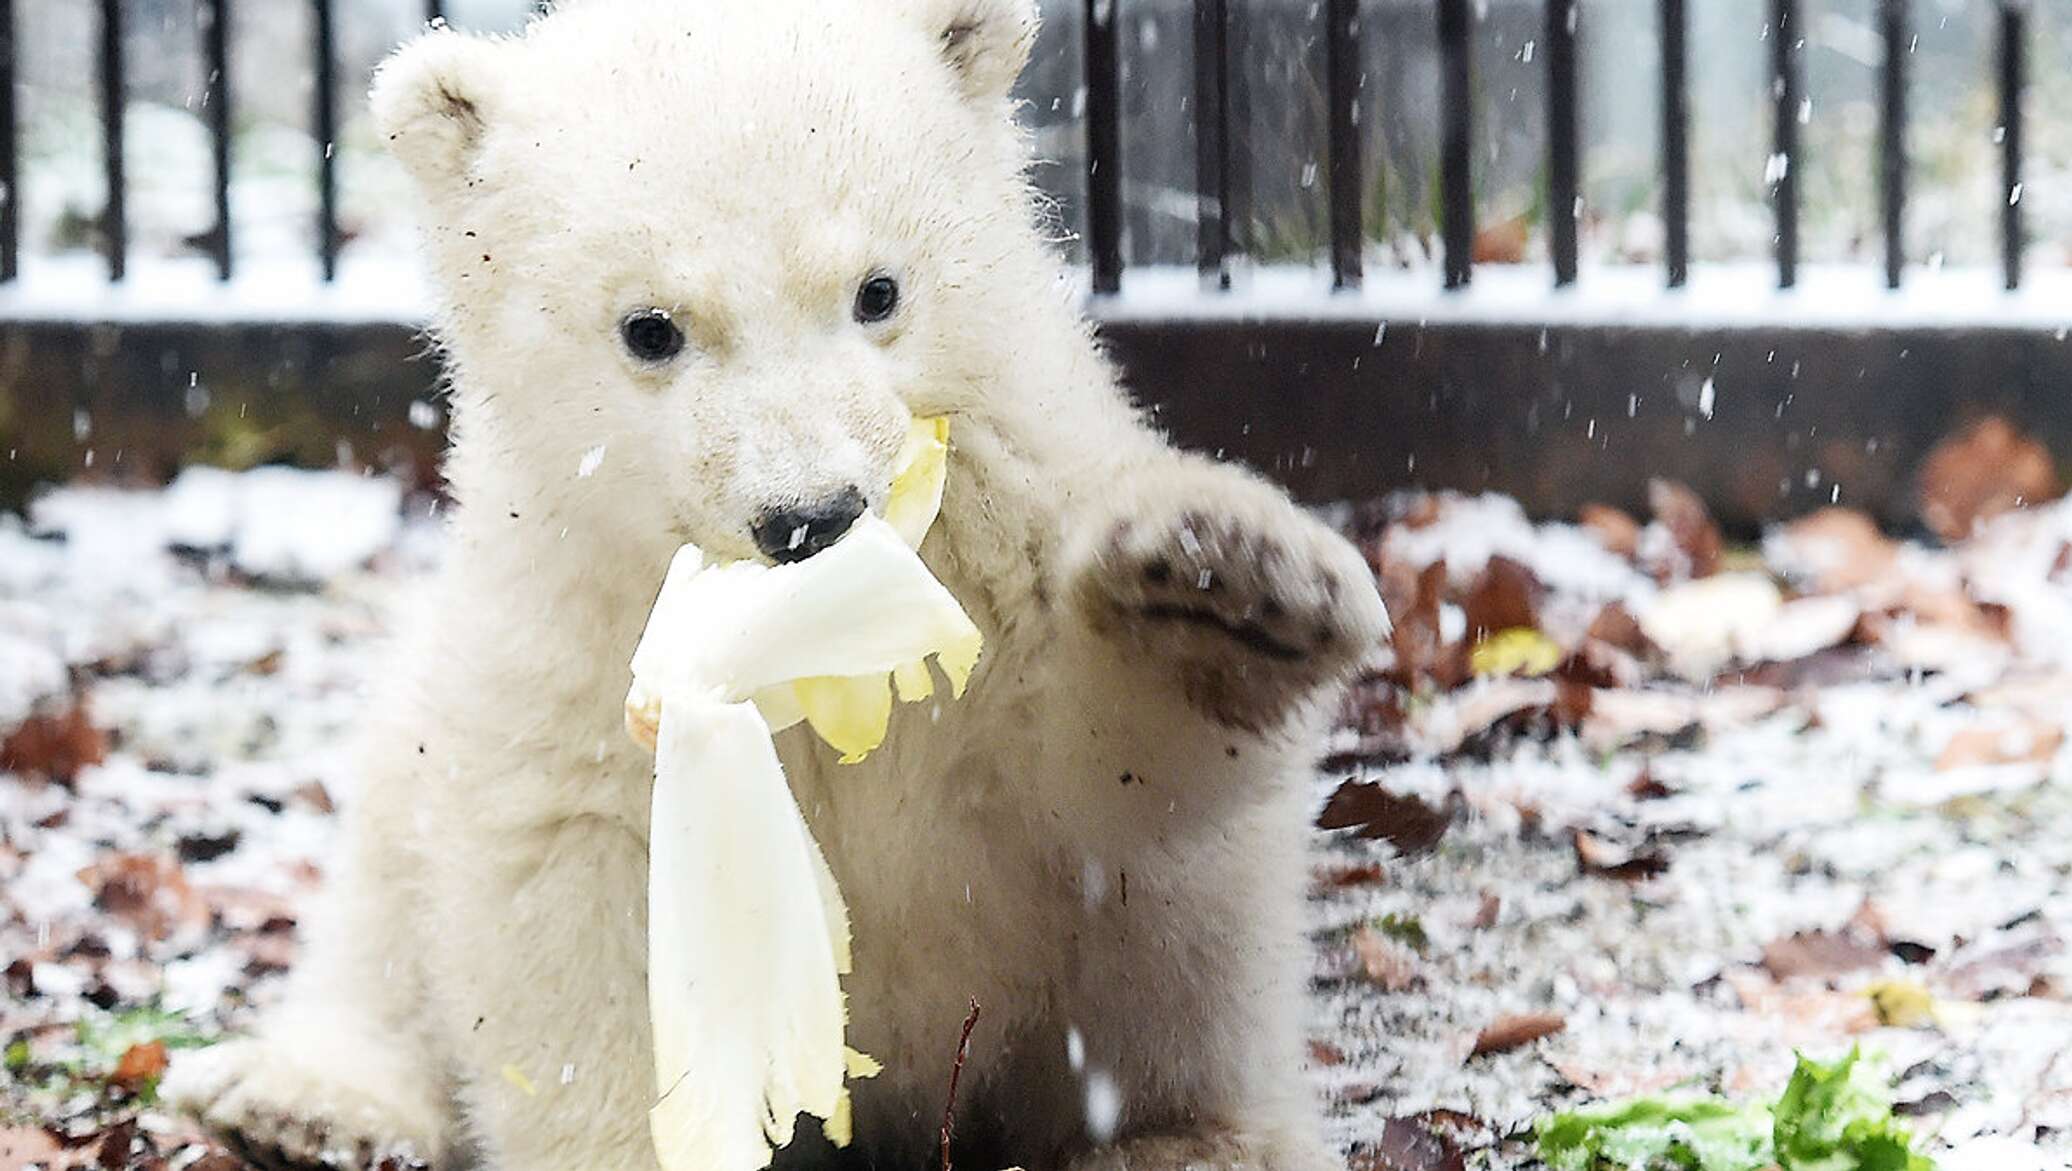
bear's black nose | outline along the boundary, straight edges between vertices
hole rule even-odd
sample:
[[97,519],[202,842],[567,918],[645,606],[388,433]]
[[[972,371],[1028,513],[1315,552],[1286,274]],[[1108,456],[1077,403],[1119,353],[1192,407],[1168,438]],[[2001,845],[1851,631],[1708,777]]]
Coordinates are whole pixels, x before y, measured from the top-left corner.
[[835,544],[866,511],[867,503],[861,491],[852,486],[821,500],[767,513],[752,524],[751,529],[757,547],[775,562],[785,564],[802,561]]

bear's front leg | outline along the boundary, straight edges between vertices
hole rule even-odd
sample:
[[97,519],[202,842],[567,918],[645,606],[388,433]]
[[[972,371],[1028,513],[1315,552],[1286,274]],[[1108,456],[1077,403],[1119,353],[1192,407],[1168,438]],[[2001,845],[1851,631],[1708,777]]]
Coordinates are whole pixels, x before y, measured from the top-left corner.
[[555,826],[491,836],[470,832],[452,851],[469,862],[440,875],[444,935],[428,962],[461,1081],[464,1110],[481,1146],[482,1164],[497,1171],[653,1171],[657,1166],[647,1123],[655,1088],[646,992],[646,848],[634,830],[609,818],[577,815]]
[[1351,544],[1295,506],[1282,492],[1236,469],[1176,454],[1101,487],[1102,501],[1082,514],[1067,537],[1064,562],[1067,597],[1090,627],[1133,661],[1175,682],[1192,706],[1219,725],[1256,732],[1274,728],[1301,702],[1344,677],[1386,637],[1389,623],[1370,572]]

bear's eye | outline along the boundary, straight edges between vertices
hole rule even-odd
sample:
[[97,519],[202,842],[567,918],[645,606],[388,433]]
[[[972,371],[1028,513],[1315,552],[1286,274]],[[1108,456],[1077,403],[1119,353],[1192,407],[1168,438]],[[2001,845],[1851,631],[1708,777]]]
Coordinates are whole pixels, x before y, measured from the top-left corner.
[[900,292],[898,282],[890,275],[878,274],[866,279],[858,289],[854,309],[854,316],[859,323],[870,324],[882,322],[890,318],[899,306]]
[[685,336],[667,311],[652,308],[637,311],[627,316],[621,323],[620,332],[623,343],[632,356],[643,362],[658,363],[674,357],[684,349]]

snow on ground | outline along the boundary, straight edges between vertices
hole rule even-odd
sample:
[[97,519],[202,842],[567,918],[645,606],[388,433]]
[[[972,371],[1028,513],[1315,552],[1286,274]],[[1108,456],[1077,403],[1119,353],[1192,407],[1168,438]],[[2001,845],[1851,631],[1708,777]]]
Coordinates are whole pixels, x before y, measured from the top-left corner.
[[[1317,832],[1312,1056],[1332,1135],[1362,1168],[1531,1167],[1524,1127],[1550,1109],[1680,1086],[1757,1097],[1776,1092],[1797,1049],[1828,1058],[1861,1043],[1898,1076],[1897,1100],[1946,1167],[2061,1167],[2072,1150],[2072,900],[2072,762],[2062,730],[2072,713],[2072,505],[2005,516],[1956,551],[1897,545],[1841,511],[1773,532],[1761,551],[1728,549],[1668,495],[1651,525],[1601,513],[1586,527],[1533,525],[1510,500],[1421,497],[1341,512],[1372,558],[1399,625],[1385,662],[1355,690],[1317,776]],[[436,561],[439,537],[426,507],[379,480],[273,470],[239,476],[196,470],[162,493],[66,488],[0,528],[0,1164],[242,1167],[147,1106],[163,1048],[206,1043],[274,994],[352,779],[337,763],[400,587]]]

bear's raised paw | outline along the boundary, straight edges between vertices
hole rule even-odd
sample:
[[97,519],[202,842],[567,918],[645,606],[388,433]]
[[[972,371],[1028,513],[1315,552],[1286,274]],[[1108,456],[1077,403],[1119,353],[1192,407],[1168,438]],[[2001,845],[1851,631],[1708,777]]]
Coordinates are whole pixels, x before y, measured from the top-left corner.
[[1166,664],[1192,703],[1221,724],[1256,730],[1275,725],[1294,704],[1342,677],[1374,650],[1388,630],[1387,617],[1363,560],[1347,542],[1271,489],[1217,469],[1181,476],[1149,492],[1127,493],[1079,559],[1072,587],[1075,603],[1096,631],[1122,644],[1133,655]]

